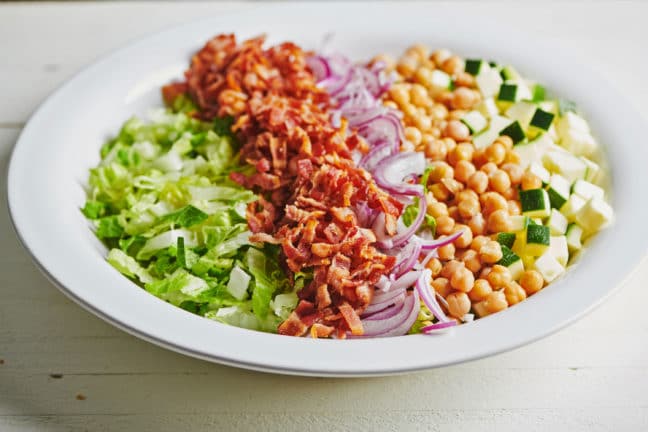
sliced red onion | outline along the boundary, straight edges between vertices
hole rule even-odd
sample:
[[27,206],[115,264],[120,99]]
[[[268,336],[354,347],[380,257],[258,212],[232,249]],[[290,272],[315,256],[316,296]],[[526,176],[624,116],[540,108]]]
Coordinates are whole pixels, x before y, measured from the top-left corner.
[[368,316],[363,316],[362,319],[364,321],[380,321],[385,320],[392,317],[396,315],[400,312],[403,307],[405,298],[405,292],[399,296],[395,298],[393,303],[383,307],[381,311],[375,312]]
[[328,78],[332,75],[332,71],[328,60],[322,56],[314,55],[316,56],[311,56],[306,59],[306,63],[313,73],[317,81],[320,81]]
[[419,184],[414,185],[403,183],[403,179],[408,175],[413,174],[421,175],[425,169],[425,158],[423,154],[418,152],[402,152],[386,158],[381,161],[373,172],[376,183],[381,187],[390,193],[423,197],[423,186]]
[[428,252],[426,256],[424,258],[420,263],[423,268],[426,266],[431,259],[438,257],[438,250],[436,249],[431,250],[433,251]]
[[369,142],[373,143],[381,140],[385,140],[392,143],[397,147],[403,139],[404,135],[400,121],[397,116],[390,111],[367,121],[363,124],[357,126],[359,134]]
[[421,243],[423,251],[427,251],[434,250],[453,242],[463,234],[463,230],[459,230],[451,235],[446,237],[435,239],[437,240],[424,240],[420,238],[417,240]]
[[429,325],[420,329],[421,333],[427,334],[431,334],[440,332],[449,328],[451,328],[457,325],[457,321],[452,320],[445,322],[440,322]]
[[354,209],[359,225],[363,227],[369,227],[373,226],[380,211],[370,208],[368,204],[364,201],[361,202],[357,203]]
[[436,296],[430,286],[431,276],[431,272],[428,268],[422,271],[420,278],[416,281],[416,288],[420,295],[424,303],[436,318],[441,322],[446,322],[450,320],[445,314],[436,300]]
[[[427,207],[425,197],[419,197],[419,207],[417,216],[414,221],[412,221],[411,225],[388,240],[380,240],[378,244],[381,247],[386,248],[399,247],[408,241],[416,232],[420,227],[425,217]],[[380,238],[378,232],[374,231],[378,240]],[[384,234],[384,216],[383,219],[383,232]],[[377,221],[382,218],[378,217]],[[422,247],[423,249],[423,242]]]
[[372,304],[379,303],[381,303],[392,299],[405,292],[405,289],[390,289],[389,291],[380,293],[375,293],[373,298],[372,300]]
[[421,271],[413,271],[406,273],[397,279],[392,283],[391,290],[397,291],[411,287],[416,284],[416,282],[420,279],[421,275]]
[[387,276],[383,275],[382,274],[378,282],[375,286],[378,289],[383,292],[388,292],[391,286],[391,282],[390,280]]
[[380,106],[373,104],[367,106],[361,106],[345,110],[345,118],[347,118],[349,125],[353,127],[364,124],[368,121],[379,116],[386,114],[386,109],[384,106]]
[[406,334],[415,322],[420,309],[420,303],[418,293],[415,291],[407,295],[402,308],[399,313],[387,319],[381,320],[362,320],[364,333],[361,337],[383,337],[398,336]]
[[396,296],[387,300],[383,301],[379,303],[372,302],[365,310],[362,314],[363,319],[367,317],[382,311],[392,306],[402,304],[405,298],[405,291],[402,291]]
[[421,244],[415,239],[417,238],[413,238],[408,242],[407,242],[400,252],[401,260],[396,264],[394,269],[392,272],[396,277],[400,277],[411,270],[417,262],[422,250]]
[[366,154],[362,158],[359,163],[359,165],[369,171],[371,171],[379,164],[381,160],[393,154],[394,148],[390,142],[384,141],[379,143],[378,143]]

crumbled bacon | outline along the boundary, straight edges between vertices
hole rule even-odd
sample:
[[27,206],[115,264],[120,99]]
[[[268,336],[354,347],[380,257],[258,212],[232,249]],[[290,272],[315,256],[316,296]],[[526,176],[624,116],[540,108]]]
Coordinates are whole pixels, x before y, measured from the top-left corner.
[[231,179],[260,194],[261,198],[247,207],[247,220],[255,241],[265,241],[281,245],[286,267],[293,272],[313,270],[313,280],[298,293],[300,301],[296,309],[279,327],[278,333],[299,336],[306,334],[309,328],[313,337],[345,337],[347,330],[358,336],[363,332],[359,316],[371,301],[374,284],[394,267],[395,258],[380,252],[372,244],[377,240],[373,232],[358,225],[358,218],[353,209],[360,204],[384,212],[386,231],[393,235],[403,205],[378,187],[366,171],[357,167],[350,157],[354,149],[366,152],[367,144],[357,134],[347,131],[345,120],[338,129],[331,124],[329,96],[316,85],[314,77],[306,65],[306,53],[296,45],[287,42],[264,50],[262,37],[238,43],[233,35],[220,35],[209,41],[192,59],[191,66],[185,73],[186,82],[169,85],[162,90],[166,102],[185,91],[199,107],[198,117],[207,120],[228,115],[234,118],[233,130],[242,144],[241,158],[254,167],[256,172],[248,176],[238,173],[231,174]]

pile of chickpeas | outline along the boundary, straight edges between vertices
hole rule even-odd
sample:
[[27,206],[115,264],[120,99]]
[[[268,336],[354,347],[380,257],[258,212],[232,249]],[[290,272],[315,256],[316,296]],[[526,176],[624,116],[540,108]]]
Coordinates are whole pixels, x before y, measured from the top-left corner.
[[[438,249],[438,257],[428,261],[426,266],[433,274],[432,287],[446,300],[448,313],[458,321],[463,320],[471,312],[481,317],[503,310],[525,299],[545,287],[543,277],[536,270],[526,270],[518,282],[514,281],[507,267],[496,264],[502,257],[501,245],[495,240],[497,233],[511,231],[511,216],[521,214],[518,191],[542,187],[541,180],[533,174],[524,170],[508,136],[501,136],[486,148],[477,150],[472,143],[471,130],[459,119],[483,100],[472,76],[464,71],[464,60],[446,50],[430,52],[424,45],[414,45],[396,62],[383,54],[374,60],[383,60],[398,78],[385,97],[384,104],[402,111],[406,139],[401,151],[423,151],[433,169],[429,177],[427,199],[427,213],[436,219],[436,235],[448,235],[463,229],[463,234],[454,242]],[[431,78],[433,69],[441,69],[453,78],[454,90],[436,88]]]

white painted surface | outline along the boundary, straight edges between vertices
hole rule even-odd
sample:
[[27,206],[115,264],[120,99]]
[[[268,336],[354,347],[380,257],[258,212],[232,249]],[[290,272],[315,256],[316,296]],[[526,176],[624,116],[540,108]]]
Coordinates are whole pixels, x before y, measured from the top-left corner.
[[[142,4],[71,4],[0,4],[0,168],[2,172],[0,226],[0,360],[0,431],[63,430],[372,430],[526,430],[615,431],[648,429],[648,317],[646,313],[648,270],[645,262],[616,296],[583,320],[551,337],[512,352],[476,362],[398,377],[342,380],[286,377],[255,373],[219,366],[177,355],[122,333],[72,304],[42,277],[18,244],[7,222],[4,176],[7,158],[22,125],[39,102],[57,85],[88,62],[135,37],[200,16],[253,7],[252,3]],[[648,32],[644,22],[648,12],[648,4],[610,2],[557,4],[462,2],[452,4],[438,3],[436,7],[455,10],[459,17],[463,8],[477,8],[486,18],[528,22],[529,31],[541,37],[564,38],[566,44],[580,51],[600,73],[611,79],[646,117],[648,60],[643,55]]]

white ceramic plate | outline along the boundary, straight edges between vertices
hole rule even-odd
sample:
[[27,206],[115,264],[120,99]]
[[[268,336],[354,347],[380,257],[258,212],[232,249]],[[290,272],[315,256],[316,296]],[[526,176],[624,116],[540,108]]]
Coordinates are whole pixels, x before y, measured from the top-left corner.
[[[645,140],[646,124],[615,90],[591,72],[586,63],[578,63],[559,49],[492,23],[483,23],[467,9],[461,21],[436,10],[434,5],[411,5],[405,10],[397,5],[313,5],[264,7],[247,13],[222,16],[174,28],[132,44],[95,63],[58,89],[35,113],[21,135],[11,158],[8,182],[8,197],[12,220],[21,239],[42,270],[67,295],[98,316],[139,337],[179,352],[211,361],[253,369],[292,374],[328,376],[383,375],[446,365],[494,354],[539,339],[577,319],[602,301],[634,268],[647,251],[648,226],[645,222],[648,156]],[[230,327],[191,314],[155,298],[122,276],[103,260],[107,250],[96,240],[79,210],[83,203],[88,170],[99,161],[98,148],[130,116],[161,104],[159,86],[181,75],[192,54],[210,37],[219,32],[235,32],[241,39],[267,32],[271,43],[290,39],[307,48],[316,49],[325,34],[335,32],[333,46],[356,59],[367,59],[382,51],[396,54],[412,43],[422,42],[434,47],[446,47],[468,56],[476,56],[513,64],[526,75],[546,84],[553,91],[576,101],[589,118],[595,133],[608,150],[616,224],[598,236],[579,262],[563,279],[522,303],[506,311],[437,336],[420,335],[380,339],[344,341],[286,337]]]

